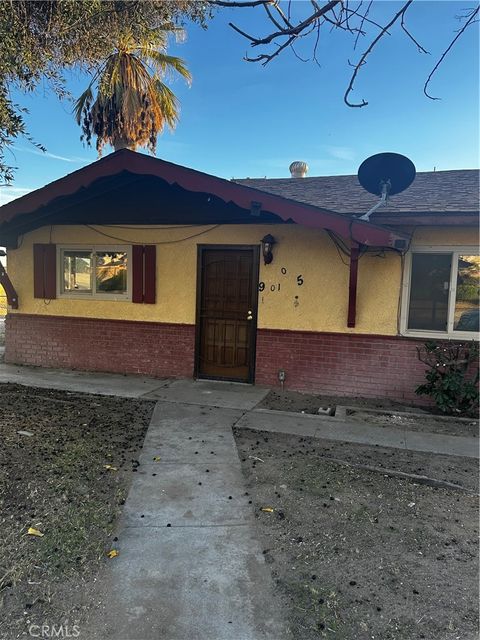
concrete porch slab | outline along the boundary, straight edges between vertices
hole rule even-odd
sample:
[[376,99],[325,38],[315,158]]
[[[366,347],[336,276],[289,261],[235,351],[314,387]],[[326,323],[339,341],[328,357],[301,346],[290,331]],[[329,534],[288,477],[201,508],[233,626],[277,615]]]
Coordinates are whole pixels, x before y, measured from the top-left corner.
[[73,371],[60,369],[52,369],[36,367],[12,365],[1,363],[0,368],[0,383],[14,383],[26,386],[70,391],[131,398],[138,398],[171,382],[162,380],[140,376],[127,376],[116,374]]

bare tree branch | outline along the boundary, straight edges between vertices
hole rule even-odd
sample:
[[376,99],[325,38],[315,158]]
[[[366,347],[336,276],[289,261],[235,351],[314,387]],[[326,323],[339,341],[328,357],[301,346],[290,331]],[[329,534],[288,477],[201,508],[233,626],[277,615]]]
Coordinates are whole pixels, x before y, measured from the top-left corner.
[[[297,36],[314,22],[333,9],[337,5],[341,4],[342,0],[332,0],[312,14],[308,18],[297,25],[289,28],[281,29],[268,35],[263,38],[256,38],[242,32],[237,28],[236,29],[239,33],[243,33],[251,42],[252,46],[256,46],[270,44],[275,39],[280,37]],[[212,0],[215,2],[219,2],[223,0]],[[225,3],[229,5],[231,3]]]
[[429,54],[429,52],[421,45],[419,43],[413,36],[406,27],[405,24],[405,14],[403,14],[401,20],[401,28],[417,47],[418,51],[422,53]]
[[367,17],[373,2],[373,0],[370,0],[370,1],[364,14],[361,21],[359,30],[356,37],[354,45],[354,50],[355,50],[358,43],[359,38],[362,32],[363,25]]
[[289,17],[287,18],[278,3],[277,1],[274,6],[276,10],[277,11],[288,28],[292,27],[291,21],[290,23]]
[[[359,12],[358,8],[355,10],[348,9],[346,12],[359,16],[362,20],[362,24],[365,22],[371,24],[379,29],[383,29],[383,26],[377,22],[367,17],[369,13],[371,5],[372,6],[374,0],[371,0],[367,8],[363,14]],[[390,33],[387,34],[390,35]]]
[[278,45],[278,49],[274,53],[270,54],[261,54],[255,58],[245,57],[245,60],[251,62],[260,62],[264,65],[268,64],[271,60],[277,56],[286,48],[290,46],[295,40],[295,36],[291,36],[290,38],[281,45]]
[[[355,52],[361,36],[368,37],[369,43],[357,63],[347,63],[354,68],[344,95],[344,101],[347,106],[359,108],[366,106],[368,102],[364,99],[357,103],[350,99],[358,74],[377,45],[385,35],[391,35],[390,29],[396,24],[415,46],[419,53],[429,54],[429,52],[411,32],[406,23],[406,14],[413,0],[404,0],[400,9],[383,24],[374,19],[372,8],[378,4],[371,0],[358,0],[354,3],[349,0],[309,0],[309,3],[302,3],[303,9],[292,9],[292,0],[284,0],[285,11],[280,6],[282,0],[207,0],[211,5],[221,7],[254,7],[263,6],[267,20],[273,28],[270,32],[257,37],[230,23],[231,28],[248,40],[252,47],[266,47],[262,52],[255,56],[245,55],[244,59],[250,62],[260,62],[263,66],[269,63],[288,47],[300,61],[312,60],[319,66],[318,53],[321,34],[329,27],[329,32],[339,29],[355,36],[353,47]],[[432,78],[456,42],[470,25],[478,21],[480,6],[468,11],[461,17],[466,21],[441,56],[426,80],[423,91],[426,96],[434,101],[438,99],[429,94],[428,88]],[[315,32],[311,58],[301,56],[294,47],[300,38],[304,38]],[[378,33],[372,32],[372,28],[367,29],[366,24],[378,29]]]
[[236,8],[253,7],[268,4],[275,5],[275,0],[226,0],[209,0],[209,3],[216,6],[225,7],[238,7]]
[[351,107],[361,107],[365,106],[369,103],[363,99],[360,103],[354,103],[350,102],[349,97],[350,93],[353,91],[354,83],[361,67],[365,64],[367,58],[377,44],[386,33],[404,14],[413,1],[414,0],[408,0],[376,37],[371,43],[367,49],[362,55],[358,63],[354,67],[354,71],[352,75],[346,91],[344,95],[344,102]]
[[468,27],[471,24],[475,22],[475,17],[479,14],[480,10],[480,6],[473,10],[470,14],[467,21],[450,43],[446,50],[443,53],[430,73],[425,83],[423,90],[424,94],[429,98],[433,100],[440,100],[440,98],[435,97],[429,94],[427,90],[428,86],[434,75],[445,58],[454,45],[455,43]]
[[267,4],[263,4],[264,8],[270,20],[279,30],[283,30],[283,28],[280,24],[275,18],[272,13],[269,5]]

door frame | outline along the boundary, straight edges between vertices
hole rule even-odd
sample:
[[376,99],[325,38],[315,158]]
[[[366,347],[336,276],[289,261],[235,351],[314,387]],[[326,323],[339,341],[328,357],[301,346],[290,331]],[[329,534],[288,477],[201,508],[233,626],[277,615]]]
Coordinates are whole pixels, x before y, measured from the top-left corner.
[[[252,259],[253,263],[252,276],[252,306],[253,318],[251,322],[251,337],[249,353],[250,362],[248,378],[244,384],[254,384],[255,379],[256,351],[258,308],[258,293],[260,258],[260,245],[228,244],[198,244],[197,249],[196,305],[195,338],[194,373],[194,378],[238,382],[229,378],[214,376],[199,376],[200,364],[201,332],[201,320],[200,315],[201,309],[202,287],[202,270],[203,256],[204,252],[209,250],[228,251],[248,250],[252,251]],[[238,381],[240,384],[244,381]]]

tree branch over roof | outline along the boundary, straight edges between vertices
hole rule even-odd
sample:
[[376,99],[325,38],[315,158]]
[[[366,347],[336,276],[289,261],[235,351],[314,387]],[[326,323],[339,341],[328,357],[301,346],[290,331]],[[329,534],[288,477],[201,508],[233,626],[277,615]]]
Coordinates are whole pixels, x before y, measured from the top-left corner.
[[[289,47],[301,61],[312,60],[318,64],[318,46],[321,36],[327,27],[332,31],[336,29],[355,35],[353,51],[362,37],[370,41],[357,62],[349,64],[354,68],[344,96],[344,102],[350,107],[363,107],[369,104],[367,100],[354,101],[350,99],[358,74],[372,52],[384,37],[391,34],[392,27],[398,25],[406,38],[412,42],[421,54],[430,54],[417,37],[413,35],[406,22],[406,14],[413,0],[405,0],[398,10],[396,3],[388,16],[381,21],[372,15],[376,5],[382,4],[383,9],[388,3],[359,0],[353,4],[351,0],[332,0],[322,3],[318,0],[300,3],[296,3],[291,0],[207,0],[211,6],[242,9],[264,7],[266,22],[265,33],[255,37],[233,22],[229,23],[232,29],[249,41],[251,47],[263,49],[256,56],[246,55],[244,59],[250,62],[259,62],[265,66]],[[457,31],[429,75],[424,86],[424,94],[429,98],[435,100],[439,99],[429,94],[428,87],[433,77],[456,42],[470,25],[478,21],[479,6],[469,10],[457,19],[466,21],[462,28]],[[310,58],[305,59],[294,48],[301,38],[305,38],[314,32],[314,41]],[[372,32],[373,27],[379,33]],[[296,20],[292,14],[296,14]]]
[[424,94],[429,98],[433,100],[438,100],[441,98],[434,97],[428,93],[427,89],[434,75],[456,42],[470,25],[478,21],[476,18],[480,11],[480,6],[464,15],[458,19],[467,19],[466,23],[464,24],[462,28],[458,30],[457,34],[450,43],[439,59],[430,73],[425,83],[423,90]]

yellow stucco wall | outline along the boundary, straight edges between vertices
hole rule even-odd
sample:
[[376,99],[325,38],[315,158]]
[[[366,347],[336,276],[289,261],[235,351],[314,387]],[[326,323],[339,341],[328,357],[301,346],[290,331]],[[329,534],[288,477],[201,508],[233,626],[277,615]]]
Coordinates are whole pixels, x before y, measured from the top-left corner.
[[[361,258],[359,266],[356,328],[346,328],[349,271],[347,258],[339,254],[326,232],[293,225],[273,225],[263,226],[223,225],[215,228],[207,227],[138,229],[102,228],[104,232],[123,238],[125,242],[109,239],[89,228],[61,226],[41,228],[26,235],[18,249],[8,251],[8,271],[19,297],[19,313],[26,313],[195,324],[197,251],[197,244],[258,244],[265,233],[271,233],[276,239],[273,264],[265,266],[261,259],[260,280],[265,283],[265,290],[259,293],[258,327],[263,328],[382,334],[396,335],[401,276],[401,261],[399,256],[392,252],[376,256],[366,255]],[[149,244],[160,243],[157,248],[157,301],[155,305],[93,299],[75,300],[67,297],[46,301],[33,298],[33,243],[50,241],[57,244],[98,245],[140,243]],[[473,244],[475,229],[423,229],[415,233],[415,244]],[[180,242],[171,242],[202,232],[206,233]],[[297,276],[302,276],[303,285],[298,287]]]
[[479,241],[479,231],[477,228],[459,227],[435,228],[425,227],[416,229],[413,236],[413,246],[427,246],[429,245],[446,247],[447,246],[470,246],[478,247]]

